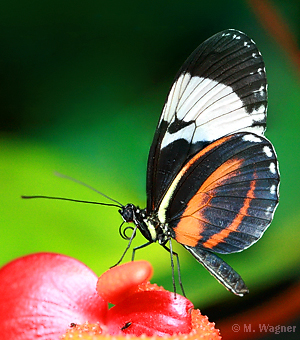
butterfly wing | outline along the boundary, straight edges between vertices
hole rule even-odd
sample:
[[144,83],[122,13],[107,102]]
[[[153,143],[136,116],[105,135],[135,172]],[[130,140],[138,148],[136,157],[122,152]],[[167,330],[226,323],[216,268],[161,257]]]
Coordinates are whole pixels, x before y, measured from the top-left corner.
[[242,297],[248,290],[241,277],[227,264],[212,252],[225,254],[240,251],[250,246],[260,238],[271,222],[278,203],[279,173],[276,155],[271,143],[263,136],[266,124],[267,94],[267,84],[263,59],[254,42],[241,32],[234,30],[226,30],[215,35],[200,45],[187,60],[179,71],[167,97],[149,153],[147,177],[147,214],[157,216],[161,226],[167,226],[171,236],[180,243],[229,290]]
[[168,95],[160,118],[149,154],[147,177],[147,211],[152,212],[157,210],[168,188],[184,164],[196,153],[212,142],[225,135],[241,131],[253,132],[260,135],[264,134],[266,119],[267,96],[265,68],[263,60],[254,42],[243,33],[235,30],[226,30],[215,35],[207,40],[198,47],[186,61],[178,73]]
[[166,193],[158,210],[159,221],[168,225],[173,237],[180,243],[221,283],[229,290],[239,296],[243,296],[248,290],[240,275],[224,261],[211,251],[225,254],[243,250],[250,246],[260,238],[271,222],[278,203],[279,173],[276,155],[272,145],[266,138],[250,133],[237,133],[219,139],[200,151],[190,159],[177,175]]

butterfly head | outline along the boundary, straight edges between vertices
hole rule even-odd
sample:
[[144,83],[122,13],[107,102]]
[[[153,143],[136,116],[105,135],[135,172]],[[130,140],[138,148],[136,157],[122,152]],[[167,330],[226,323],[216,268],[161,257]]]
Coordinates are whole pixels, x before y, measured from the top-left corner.
[[131,223],[129,222],[134,222],[134,220],[136,213],[137,207],[132,204],[127,204],[126,206],[122,206],[122,207],[119,211],[124,221],[124,222]]
[[142,234],[148,241],[153,242],[157,241],[157,229],[155,225],[154,221],[150,220],[148,216],[147,217],[146,209],[141,209],[138,207],[132,204],[126,204],[128,205],[122,207],[119,211],[124,221],[125,222],[129,223],[133,222]]

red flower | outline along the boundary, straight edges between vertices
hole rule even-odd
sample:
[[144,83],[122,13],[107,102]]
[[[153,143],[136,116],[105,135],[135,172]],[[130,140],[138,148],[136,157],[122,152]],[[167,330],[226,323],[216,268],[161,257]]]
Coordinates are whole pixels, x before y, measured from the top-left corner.
[[[135,338],[143,334],[150,336],[166,336],[170,338],[178,338],[179,333],[192,339],[220,339],[218,331],[199,311],[195,311],[191,302],[185,298],[177,294],[175,299],[174,294],[147,282],[152,274],[152,267],[148,262],[144,261],[131,262],[111,269],[98,278],[92,271],[79,261],[66,256],[48,253],[41,253],[23,257],[9,263],[0,270],[0,323],[1,339],[28,340],[40,339],[45,340],[60,339],[97,339],[116,335],[121,338],[129,334]],[[108,310],[108,302],[113,303],[113,307]]]

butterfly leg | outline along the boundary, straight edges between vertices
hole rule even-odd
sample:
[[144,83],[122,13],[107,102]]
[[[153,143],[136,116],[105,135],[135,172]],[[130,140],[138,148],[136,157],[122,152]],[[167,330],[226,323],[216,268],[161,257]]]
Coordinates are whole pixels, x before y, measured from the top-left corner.
[[179,283],[183,296],[186,296],[184,290],[181,278],[180,264],[179,259],[178,253],[174,252],[172,246],[172,242],[170,238],[169,240],[169,248],[164,244],[162,244],[163,248],[167,250],[170,254],[171,261],[172,273],[173,287],[175,295],[176,297],[176,287],[175,280],[174,267],[173,256],[177,257],[176,258],[178,274],[178,279]]
[[134,248],[133,247],[132,255],[132,259],[130,260],[134,261],[135,254],[136,250],[142,249],[143,248],[153,243],[154,242],[150,241],[142,245],[138,246]]

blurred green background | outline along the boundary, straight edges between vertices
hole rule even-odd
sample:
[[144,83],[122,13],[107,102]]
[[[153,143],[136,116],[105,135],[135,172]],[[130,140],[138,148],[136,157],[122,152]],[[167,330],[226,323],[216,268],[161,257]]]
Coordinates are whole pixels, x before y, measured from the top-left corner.
[[[300,156],[299,150],[300,106],[299,66],[291,56],[292,52],[276,40],[276,36],[264,23],[256,6],[257,1],[110,1],[35,1],[2,0],[0,7],[0,86],[1,122],[0,141],[1,213],[0,264],[29,253],[44,251],[63,253],[78,258],[100,275],[118,260],[127,244],[119,235],[120,216],[115,208],[48,200],[21,200],[20,195],[43,195],[67,197],[75,199],[105,201],[101,196],[73,182],[54,176],[54,170],[85,182],[124,204],[130,202],[144,207],[146,202],[145,189],[146,165],[148,152],[165,97],[178,69],[191,52],[204,40],[220,30],[234,28],[244,31],[256,42],[265,60],[269,85],[268,129],[266,134],[277,150],[281,174],[280,201],[273,223],[259,242],[244,252],[224,257],[242,276],[250,289],[250,294],[265,290],[283,280],[296,280],[299,276],[300,254],[300,211],[299,178]],[[187,295],[201,310],[222,301],[229,302],[238,298],[230,294],[214,279],[184,250],[176,246],[176,250],[180,253],[182,276]],[[169,255],[156,244],[137,252],[136,259],[148,259],[154,266],[154,281],[172,290],[171,272]],[[283,2],[279,1],[265,1],[283,20],[299,45],[300,31],[300,0]],[[145,240],[140,236],[133,241],[135,246],[142,244]],[[277,24],[268,18],[267,22],[276,28]]]

